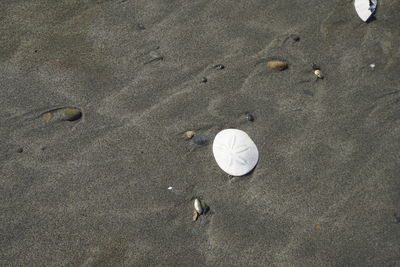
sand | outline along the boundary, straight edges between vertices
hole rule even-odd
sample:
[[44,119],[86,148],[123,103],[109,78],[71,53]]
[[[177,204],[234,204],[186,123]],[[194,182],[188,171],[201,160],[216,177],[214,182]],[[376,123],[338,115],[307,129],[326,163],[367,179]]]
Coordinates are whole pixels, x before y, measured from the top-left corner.
[[[400,168],[399,164],[400,108],[400,2],[395,0],[380,1],[375,20],[367,24],[361,21],[355,12],[352,1],[228,0],[171,1],[159,0],[16,1],[2,0],[0,4],[0,152],[0,266],[400,266]],[[257,145],[260,155],[259,163],[253,172],[243,177],[231,177],[220,170],[212,155],[212,137],[225,127],[245,130]],[[42,119],[41,114],[64,107],[81,109],[83,117],[73,121]],[[193,198],[198,196],[209,205],[211,211],[192,222]],[[272,70],[265,63],[271,59],[287,60],[289,68],[283,71]],[[319,66],[326,78],[317,80],[312,70],[312,63]],[[185,139],[185,131],[196,131],[192,140]],[[247,121],[245,113],[251,113],[255,121]],[[293,41],[290,34],[298,35],[301,40]],[[223,63],[223,70],[212,67]]]

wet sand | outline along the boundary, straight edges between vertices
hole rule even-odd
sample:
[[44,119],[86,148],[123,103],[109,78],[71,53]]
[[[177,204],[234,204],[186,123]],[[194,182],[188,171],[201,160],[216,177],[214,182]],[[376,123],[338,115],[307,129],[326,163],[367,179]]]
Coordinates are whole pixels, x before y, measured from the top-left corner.
[[[380,1],[375,22],[363,23],[355,12],[352,1],[227,1],[100,0],[84,1],[19,1],[3,0],[0,4],[0,107],[0,266],[400,266],[400,248],[400,119],[400,3],[394,0]],[[243,177],[230,177],[219,168],[212,155],[212,137],[224,128],[236,128],[246,131],[259,148],[260,160],[254,171]],[[77,108],[83,112],[78,120],[44,119],[42,115],[60,108]],[[192,222],[193,197],[204,199],[211,211]],[[265,64],[270,59],[281,59],[289,62],[289,69],[275,72]],[[317,80],[311,65],[318,64],[325,77]],[[194,139],[185,139],[188,129],[196,132]],[[254,115],[254,121],[246,120],[246,112]],[[299,35],[300,40],[292,40],[291,34]],[[223,63],[223,70],[213,67]]]

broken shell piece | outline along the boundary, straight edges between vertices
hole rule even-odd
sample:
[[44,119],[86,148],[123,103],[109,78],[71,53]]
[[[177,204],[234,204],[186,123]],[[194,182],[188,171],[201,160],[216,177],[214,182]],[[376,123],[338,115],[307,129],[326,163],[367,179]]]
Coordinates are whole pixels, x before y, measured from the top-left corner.
[[191,139],[195,134],[194,131],[188,131],[184,133],[186,134],[185,135],[187,139]]
[[155,51],[151,51],[149,55],[150,55],[150,56],[153,61],[156,60],[162,60],[163,58],[163,57],[159,52]]
[[323,79],[324,77],[320,69],[316,69],[315,71],[314,69],[314,73],[319,79]]
[[192,220],[195,221],[198,219],[199,215],[197,211],[195,210],[193,210],[193,213]]
[[47,122],[59,120],[57,121],[74,121],[79,120],[82,116],[82,111],[77,108],[69,107],[65,107],[67,108],[60,108],[51,110],[40,115],[40,116],[43,120]]
[[214,139],[213,150],[214,157],[219,167],[228,174],[235,176],[242,176],[250,172],[257,164],[259,155],[257,147],[251,138],[243,131],[236,129],[226,129],[219,132]]
[[143,64],[148,64],[156,61],[160,61],[164,60],[164,57],[158,52],[153,50],[149,53],[149,57],[148,61]]
[[194,207],[196,212],[197,210],[197,213],[201,215],[203,213],[203,209],[199,200],[199,199],[196,198],[194,201]]
[[267,64],[270,68],[277,70],[282,71],[288,68],[288,63],[285,61],[273,60],[275,61],[268,61]]
[[222,64],[216,64],[218,65],[214,65],[213,68],[219,70],[221,70],[225,68],[226,67]]

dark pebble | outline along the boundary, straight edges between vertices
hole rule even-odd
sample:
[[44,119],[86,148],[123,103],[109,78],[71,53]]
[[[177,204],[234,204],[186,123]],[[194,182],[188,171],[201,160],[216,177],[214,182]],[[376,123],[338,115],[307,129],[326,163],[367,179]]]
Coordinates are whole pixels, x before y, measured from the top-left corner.
[[315,72],[315,70],[320,70],[320,67],[314,63],[312,64],[312,68]]
[[41,150],[43,151],[47,149],[47,147],[42,147]]
[[22,153],[23,152],[23,148],[18,148],[17,151],[17,153]]
[[218,65],[214,65],[213,68],[219,70],[221,70],[225,68],[226,67],[222,64],[216,64]]
[[206,83],[207,82],[207,78],[205,77],[204,76],[201,80],[201,83]]
[[200,136],[194,136],[192,139],[193,142],[198,145],[203,145],[208,143],[208,138],[207,138]]
[[253,115],[248,113],[247,115],[246,113],[246,119],[249,121],[253,122],[254,120],[254,116]]
[[146,29],[144,25],[139,23],[137,26],[140,30],[145,30]]
[[209,206],[204,206],[203,209],[202,214],[204,215],[208,213],[210,209]]
[[394,218],[395,216],[396,223],[400,224],[400,216],[395,213],[394,214]]
[[298,35],[292,34],[291,33],[290,37],[292,40],[296,42],[300,40],[300,37]]

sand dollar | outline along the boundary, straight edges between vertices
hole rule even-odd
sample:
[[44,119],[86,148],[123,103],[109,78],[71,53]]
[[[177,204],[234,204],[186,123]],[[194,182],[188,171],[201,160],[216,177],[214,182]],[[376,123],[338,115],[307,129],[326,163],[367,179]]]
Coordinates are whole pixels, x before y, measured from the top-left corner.
[[365,22],[367,22],[370,17],[372,16],[375,11],[377,4],[377,0],[355,0],[354,3],[355,8],[357,13],[361,19]]
[[258,150],[255,144],[249,136],[243,131],[236,129],[226,129],[219,132],[214,139],[213,148],[213,153],[218,166],[227,173],[234,176],[241,176],[250,172],[257,164],[259,156]]

